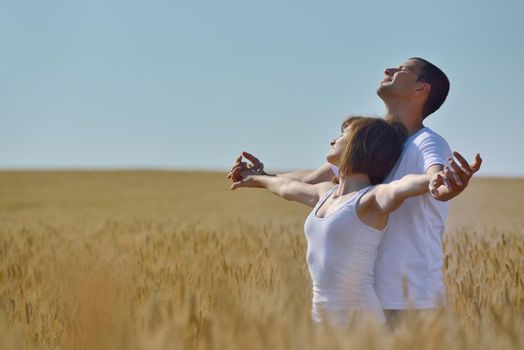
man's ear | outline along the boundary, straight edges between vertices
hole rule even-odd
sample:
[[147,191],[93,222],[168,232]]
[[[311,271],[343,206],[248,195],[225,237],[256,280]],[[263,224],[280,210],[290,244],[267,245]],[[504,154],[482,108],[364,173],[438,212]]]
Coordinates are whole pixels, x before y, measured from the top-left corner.
[[417,85],[415,92],[415,96],[426,96],[428,95],[430,90],[431,90],[431,86],[429,83],[425,82],[418,82]]

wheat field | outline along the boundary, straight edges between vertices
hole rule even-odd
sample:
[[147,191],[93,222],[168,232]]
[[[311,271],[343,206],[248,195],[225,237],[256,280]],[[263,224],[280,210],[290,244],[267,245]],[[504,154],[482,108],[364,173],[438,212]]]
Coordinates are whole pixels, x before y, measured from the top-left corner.
[[303,223],[309,208],[282,200],[261,190],[229,191],[225,174],[157,171],[127,171],[0,172],[0,349],[424,349],[524,349],[524,214],[524,180],[475,178],[465,192],[452,202],[449,222],[444,243],[444,268],[448,305],[431,314],[408,315],[393,332],[370,322],[355,323],[342,332],[325,327],[315,328],[310,321],[311,286],[305,258],[306,252]]

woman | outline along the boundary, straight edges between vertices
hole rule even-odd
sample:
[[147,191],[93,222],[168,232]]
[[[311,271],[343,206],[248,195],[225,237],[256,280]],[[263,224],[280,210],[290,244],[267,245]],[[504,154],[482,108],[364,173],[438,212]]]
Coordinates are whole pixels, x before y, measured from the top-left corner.
[[431,181],[432,191],[437,191],[442,179],[437,173],[433,179],[428,175],[409,175],[388,184],[381,184],[400,157],[403,143],[406,138],[406,131],[401,124],[392,125],[380,118],[352,117],[343,122],[343,134],[331,142],[331,148],[327,156],[327,161],[341,169],[337,182],[326,182],[313,185],[302,183],[291,178],[260,175],[251,169],[244,170],[230,188],[251,187],[265,188],[285,199],[296,201],[314,208],[305,221],[305,233],[308,244],[307,261],[313,285],[312,318],[316,324],[325,321],[334,326],[346,326],[355,315],[371,315],[381,323],[385,322],[382,307],[373,287],[373,269],[378,247],[387,225],[388,214],[400,206],[405,199],[426,193]]

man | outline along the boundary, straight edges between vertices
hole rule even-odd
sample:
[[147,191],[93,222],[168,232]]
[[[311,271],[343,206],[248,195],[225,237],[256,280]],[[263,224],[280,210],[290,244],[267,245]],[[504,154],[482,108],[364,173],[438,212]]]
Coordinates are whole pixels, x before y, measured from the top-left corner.
[[[447,201],[462,192],[467,186],[470,178],[480,168],[481,160],[478,154],[471,166],[458,152],[454,153],[460,165],[455,162],[447,142],[435,132],[423,125],[423,120],[438,109],[445,102],[449,89],[449,80],[439,68],[422,58],[412,58],[395,68],[385,69],[385,76],[377,90],[378,96],[384,101],[386,108],[386,119],[400,122],[407,128],[409,136],[404,146],[402,156],[385,182],[391,182],[411,173],[428,174],[432,175],[444,170],[444,176],[438,177],[447,189],[436,196],[430,193],[409,199],[396,211],[390,215],[387,230],[378,250],[375,268],[375,288],[390,324],[394,323],[403,310],[414,309],[418,310],[433,309],[445,303],[445,292],[442,273],[442,254],[441,247],[448,207]],[[330,180],[334,174],[338,176],[338,169],[334,169],[328,163],[315,170],[280,174],[274,176],[289,176],[306,183],[317,183]],[[234,182],[242,181],[240,174],[246,167],[252,168],[264,174],[262,162],[248,153],[244,152],[238,159],[229,176]],[[242,161],[242,155],[253,164],[249,165]]]

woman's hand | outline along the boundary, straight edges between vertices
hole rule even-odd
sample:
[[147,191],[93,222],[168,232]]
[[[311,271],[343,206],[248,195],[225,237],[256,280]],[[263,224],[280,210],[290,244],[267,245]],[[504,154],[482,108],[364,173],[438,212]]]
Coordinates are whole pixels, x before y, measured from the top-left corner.
[[251,169],[245,169],[236,176],[236,181],[233,180],[233,182],[230,188],[232,190],[234,190],[240,187],[260,187],[260,185],[256,180],[257,176],[261,176],[257,174],[255,170]]
[[445,171],[441,171],[437,173],[436,173],[432,176],[428,186],[428,189],[430,193],[433,197],[438,197],[439,195],[439,187],[443,186],[447,186],[446,181],[444,177],[445,175]]

